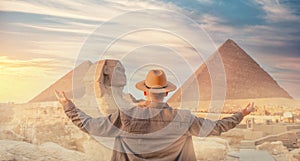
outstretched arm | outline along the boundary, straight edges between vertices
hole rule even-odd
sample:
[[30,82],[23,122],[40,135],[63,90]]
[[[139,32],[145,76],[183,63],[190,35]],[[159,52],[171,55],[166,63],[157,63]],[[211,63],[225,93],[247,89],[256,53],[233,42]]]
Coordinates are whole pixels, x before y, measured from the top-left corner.
[[195,117],[189,130],[192,135],[204,137],[204,136],[213,135],[219,135],[223,132],[225,132],[235,127],[241,122],[244,117],[245,116],[251,113],[254,109],[254,103],[250,104],[250,103],[240,112],[238,112],[230,117],[226,117],[220,120],[214,121],[211,120],[198,117]]
[[64,92],[61,92],[55,91],[56,96],[59,102],[61,103],[68,118],[70,118],[73,123],[83,131],[90,134],[98,136],[109,136],[113,137],[117,135],[119,131],[118,128],[120,125],[119,121],[118,123],[119,112],[117,112],[106,117],[103,117],[93,118],[86,114],[75,106],[72,101],[68,99]]

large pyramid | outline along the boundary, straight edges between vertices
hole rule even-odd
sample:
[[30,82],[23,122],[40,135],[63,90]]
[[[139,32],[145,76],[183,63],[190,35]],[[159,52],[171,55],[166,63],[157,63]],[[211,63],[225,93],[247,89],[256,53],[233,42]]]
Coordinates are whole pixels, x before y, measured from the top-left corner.
[[[65,75],[53,84],[31,100],[28,102],[42,102],[55,101],[57,100],[54,94],[54,90],[65,91],[66,95],[70,96],[70,98],[77,97],[75,98],[81,97],[85,94],[84,77],[84,76],[89,69],[92,64],[90,61],[86,61],[81,64]],[[81,85],[83,86],[78,86],[74,88],[74,92],[72,92],[72,86],[74,81],[76,81],[76,85]],[[74,71],[76,74],[76,78],[75,76],[73,80]],[[77,94],[75,95],[77,96],[73,96],[73,93]]]
[[212,85],[211,80],[211,75],[209,74],[207,64],[210,64],[213,69],[215,61],[217,58],[217,54],[220,54],[224,67],[226,78],[226,92],[225,100],[234,99],[244,99],[267,98],[292,98],[284,89],[280,87],[274,79],[265,71],[242,49],[233,41],[229,39],[210,57],[207,60],[174,94],[168,101],[170,103],[181,102],[183,97],[183,101],[211,100]]

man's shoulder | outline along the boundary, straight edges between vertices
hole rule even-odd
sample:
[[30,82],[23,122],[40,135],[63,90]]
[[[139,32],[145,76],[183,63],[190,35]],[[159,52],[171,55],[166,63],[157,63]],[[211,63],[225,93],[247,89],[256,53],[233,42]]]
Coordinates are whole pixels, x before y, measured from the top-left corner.
[[134,106],[130,108],[126,109],[120,110],[120,116],[123,118],[151,118],[155,116],[156,115],[165,115],[172,118],[180,120],[188,120],[195,116],[190,112],[190,110],[185,109],[181,109],[173,108],[166,103],[156,108],[144,106]]

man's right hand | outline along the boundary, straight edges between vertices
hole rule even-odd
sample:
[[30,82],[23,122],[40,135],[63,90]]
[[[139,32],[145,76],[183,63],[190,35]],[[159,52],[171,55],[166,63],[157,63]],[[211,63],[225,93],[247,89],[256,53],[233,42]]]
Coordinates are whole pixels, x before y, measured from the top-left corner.
[[60,92],[56,90],[55,89],[55,94],[57,98],[58,101],[62,104],[64,104],[68,102],[69,100],[66,96],[64,92],[65,91]]

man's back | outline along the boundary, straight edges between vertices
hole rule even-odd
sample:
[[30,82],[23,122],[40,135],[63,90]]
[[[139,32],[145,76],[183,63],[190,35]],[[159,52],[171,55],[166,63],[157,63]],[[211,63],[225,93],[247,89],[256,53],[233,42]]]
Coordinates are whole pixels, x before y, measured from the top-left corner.
[[128,110],[120,111],[112,115],[118,114],[118,120],[121,120],[121,123],[115,122],[115,125],[122,125],[117,128],[126,133],[124,133],[116,137],[115,142],[115,146],[112,158],[112,160],[142,160],[146,159],[151,160],[196,160],[194,152],[192,138],[189,132],[189,128],[193,118],[189,111],[181,110],[175,110],[164,103],[153,103],[149,106],[139,107],[134,107]]

